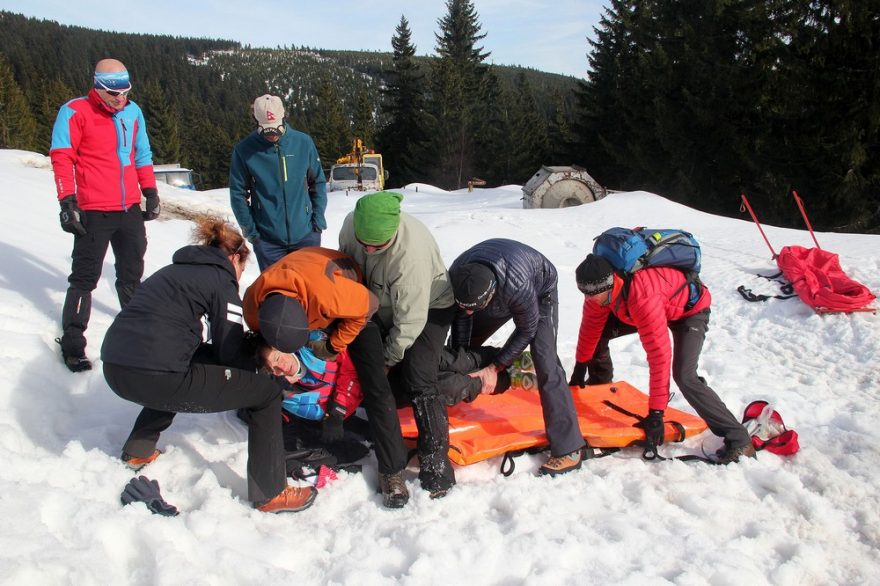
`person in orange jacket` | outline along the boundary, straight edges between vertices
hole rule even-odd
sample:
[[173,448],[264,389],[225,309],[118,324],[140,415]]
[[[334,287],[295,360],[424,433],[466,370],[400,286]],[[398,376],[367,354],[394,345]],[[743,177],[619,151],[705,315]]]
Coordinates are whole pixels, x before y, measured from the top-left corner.
[[[268,344],[279,351],[276,355],[281,360],[284,353],[294,352],[306,343],[316,356],[325,360],[334,360],[337,353],[347,350],[353,362],[362,387],[363,400],[374,442],[384,506],[391,508],[401,508],[408,502],[409,494],[403,479],[407,458],[393,394],[384,370],[383,345],[378,325],[370,319],[378,307],[378,300],[362,283],[361,270],[352,258],[342,252],[319,247],[307,247],[290,253],[266,269],[245,292],[243,307],[245,320],[249,328],[260,333]],[[335,404],[332,399],[328,404],[322,431],[322,439],[327,442],[339,441],[343,435],[344,406]],[[309,330],[324,330],[328,336],[306,342]]]

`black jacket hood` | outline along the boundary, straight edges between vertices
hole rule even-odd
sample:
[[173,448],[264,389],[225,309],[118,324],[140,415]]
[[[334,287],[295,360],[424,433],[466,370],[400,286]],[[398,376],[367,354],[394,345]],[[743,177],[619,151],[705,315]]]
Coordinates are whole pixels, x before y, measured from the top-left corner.
[[172,263],[177,264],[212,265],[217,266],[225,270],[235,277],[235,273],[233,265],[220,249],[212,246],[202,245],[190,245],[177,250],[172,257]]

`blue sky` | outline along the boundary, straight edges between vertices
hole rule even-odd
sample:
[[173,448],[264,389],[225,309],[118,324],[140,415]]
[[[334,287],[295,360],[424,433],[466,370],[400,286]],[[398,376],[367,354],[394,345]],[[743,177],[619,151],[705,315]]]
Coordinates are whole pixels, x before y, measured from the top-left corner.
[[[377,0],[373,2],[342,0],[262,0],[256,3],[237,0],[194,1],[176,0],[120,0],[113,2],[93,0],[0,0],[0,9],[67,24],[114,31],[228,39],[260,47],[303,45],[327,49],[353,49],[391,51],[391,38],[402,14],[409,20],[418,55],[434,54],[437,20],[447,13],[444,0]],[[518,65],[584,78],[587,70],[588,37],[593,37],[593,28],[598,22],[606,0],[473,0],[486,37],[482,41],[483,49],[491,52],[488,62],[504,65]]]

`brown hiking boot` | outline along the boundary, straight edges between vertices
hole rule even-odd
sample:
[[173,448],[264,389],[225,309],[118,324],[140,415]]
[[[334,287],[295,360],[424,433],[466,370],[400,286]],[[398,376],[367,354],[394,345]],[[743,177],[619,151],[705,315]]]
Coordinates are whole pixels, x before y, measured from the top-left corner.
[[546,463],[539,468],[539,475],[548,475],[552,477],[558,475],[567,473],[581,468],[582,460],[582,448],[569,454],[561,456],[551,456]]
[[388,508],[401,508],[405,506],[409,498],[409,493],[403,479],[403,471],[390,474],[379,474],[380,489],[383,495],[383,505]]
[[273,498],[260,504],[255,503],[255,507],[262,512],[269,513],[298,512],[303,510],[311,506],[317,495],[318,490],[313,487],[299,487],[289,486]]
[[122,462],[130,469],[136,472],[143,468],[143,467],[157,459],[162,452],[156,449],[152,454],[146,457],[135,457],[123,452],[121,456]]
[[726,445],[724,446],[716,452],[716,463],[721,464],[738,463],[741,457],[756,459],[756,451],[753,445],[750,443],[746,445],[736,448],[731,448]]

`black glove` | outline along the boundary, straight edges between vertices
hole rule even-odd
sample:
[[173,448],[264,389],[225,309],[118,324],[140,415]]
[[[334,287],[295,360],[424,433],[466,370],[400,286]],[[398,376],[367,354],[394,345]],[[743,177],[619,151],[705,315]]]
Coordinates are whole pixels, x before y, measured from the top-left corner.
[[153,513],[165,516],[177,516],[179,513],[177,508],[164,501],[160,493],[158,481],[149,479],[144,476],[140,476],[131,479],[124,489],[121,495],[121,501],[124,506],[136,502],[144,502],[149,510]]
[[473,401],[481,395],[482,381],[478,378],[472,378],[474,382],[468,381],[468,385],[461,389],[457,402],[462,401],[469,403]]
[[161,210],[160,201],[157,189],[155,188],[142,188],[142,194],[146,200],[145,209],[142,213],[144,221],[150,221],[159,217]]
[[77,204],[75,195],[68,195],[59,201],[61,209],[59,216],[62,229],[66,232],[83,236],[87,233],[85,228],[81,221],[81,211]]
[[576,362],[572,372],[571,378],[568,382],[569,386],[578,386],[583,387],[586,385],[587,367],[587,362]]
[[337,353],[331,344],[329,339],[320,338],[315,340],[310,339],[307,343],[307,345],[314,355],[318,358],[325,361],[335,361],[337,357]]
[[663,410],[650,409],[647,417],[635,424],[635,426],[644,429],[646,436],[646,447],[644,457],[648,459],[653,459],[656,455],[656,448],[664,443],[664,424],[663,420],[664,412]]
[[323,421],[321,433],[321,442],[326,445],[338,442],[342,440],[344,436],[344,432],[343,423],[346,411],[344,407],[331,400],[327,404],[327,412]]
[[511,386],[511,377],[509,369],[502,369],[497,374],[497,380],[495,388],[492,393],[492,395],[497,395],[502,394],[508,390]]

